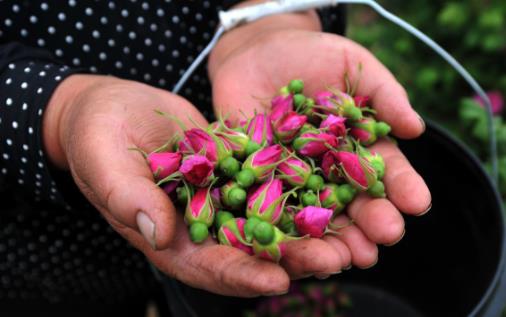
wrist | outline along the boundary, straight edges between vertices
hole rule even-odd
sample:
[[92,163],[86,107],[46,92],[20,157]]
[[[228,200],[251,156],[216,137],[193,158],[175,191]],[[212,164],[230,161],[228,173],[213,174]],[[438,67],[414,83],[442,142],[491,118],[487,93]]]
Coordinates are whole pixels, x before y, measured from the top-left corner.
[[[287,29],[296,30],[321,31],[322,28],[318,14],[313,10],[296,13],[288,13],[265,17],[256,21],[242,25],[225,33],[211,53],[209,58],[208,67],[209,77],[212,81],[217,70],[226,60],[230,56],[244,45],[274,32]],[[237,7],[250,5],[265,1],[246,1],[239,4]]]
[[43,118],[42,125],[42,136],[45,153],[51,163],[58,168],[63,169],[68,169],[68,165],[63,145],[62,123],[73,103],[75,103],[80,93],[92,85],[92,84],[98,76],[77,74],[68,77],[60,83],[53,93],[46,107]]

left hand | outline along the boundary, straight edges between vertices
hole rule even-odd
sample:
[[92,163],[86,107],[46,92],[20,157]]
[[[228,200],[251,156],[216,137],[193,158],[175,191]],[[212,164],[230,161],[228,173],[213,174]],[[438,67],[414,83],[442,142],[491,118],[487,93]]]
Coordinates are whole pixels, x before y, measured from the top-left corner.
[[[272,17],[241,27],[225,35],[211,55],[209,63],[209,74],[213,84],[213,98],[216,114],[228,115],[233,119],[240,119],[239,109],[248,116],[253,115],[255,110],[262,112],[269,110],[271,98],[279,88],[296,78],[303,79],[305,83],[304,93],[309,96],[329,85],[345,91],[344,76],[348,75],[352,83],[358,79],[358,67],[362,64],[362,74],[356,95],[370,96],[378,118],[390,124],[394,135],[401,138],[414,138],[423,133],[425,126],[422,120],[410,105],[405,91],[389,71],[364,48],[345,38],[336,35],[319,32],[317,23],[302,21],[300,15],[296,17],[281,16],[276,19],[297,19],[298,27],[272,27],[277,21]],[[400,211],[408,215],[421,215],[430,208],[431,195],[421,176],[412,168],[405,157],[395,145],[382,139],[373,148],[385,158],[387,172],[384,178],[388,199],[375,199],[361,193],[347,208],[347,212],[336,219],[336,223],[345,223],[351,218],[355,220],[354,225],[345,228],[340,236],[326,236],[323,240],[317,239],[302,240],[289,243],[286,254],[281,263],[292,279],[313,275],[322,278],[353,265],[362,268],[373,266],[378,260],[377,244],[392,245],[399,241],[404,234],[404,221]]]

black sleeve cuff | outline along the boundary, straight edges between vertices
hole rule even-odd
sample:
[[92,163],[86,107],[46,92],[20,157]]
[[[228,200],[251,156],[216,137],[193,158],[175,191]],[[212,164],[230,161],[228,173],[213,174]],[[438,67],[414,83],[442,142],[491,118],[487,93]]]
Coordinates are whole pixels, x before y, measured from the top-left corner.
[[54,90],[63,79],[79,71],[43,58],[35,59],[24,56],[22,59],[15,59],[0,70],[0,117],[0,170],[7,185],[15,187],[25,192],[37,200],[49,200],[63,204],[63,200],[49,171],[49,164],[44,155],[41,129],[43,112]]

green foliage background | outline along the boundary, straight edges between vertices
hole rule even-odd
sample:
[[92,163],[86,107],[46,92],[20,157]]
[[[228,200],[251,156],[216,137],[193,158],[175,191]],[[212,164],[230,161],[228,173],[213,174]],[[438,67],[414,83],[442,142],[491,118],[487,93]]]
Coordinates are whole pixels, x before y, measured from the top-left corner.
[[[367,6],[359,5],[349,5],[348,36],[372,51],[378,59],[387,66],[408,91],[412,105],[424,116],[441,124],[450,130],[472,148],[488,166],[489,157],[487,144],[488,136],[484,111],[474,111],[472,102],[468,98],[475,94],[465,81],[443,60],[424,44],[399,27],[384,19]],[[425,1],[419,0],[377,0],[381,5],[421,30],[445,48],[470,72],[486,91],[498,90],[506,96],[506,0]],[[501,117],[496,118],[501,177],[500,184],[502,194],[506,199],[506,125]]]

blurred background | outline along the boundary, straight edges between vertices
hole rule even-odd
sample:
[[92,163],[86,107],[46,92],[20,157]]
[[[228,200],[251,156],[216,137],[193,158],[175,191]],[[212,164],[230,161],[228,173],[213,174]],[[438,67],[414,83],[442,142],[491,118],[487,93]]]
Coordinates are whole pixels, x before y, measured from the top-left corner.
[[[485,113],[479,105],[480,100],[474,97],[474,93],[468,85],[448,64],[422,43],[400,28],[379,16],[367,6],[354,5],[349,7],[348,36],[371,50],[393,73],[408,91],[412,104],[423,116],[443,125],[472,148],[489,169],[487,121]],[[496,114],[495,122],[499,153],[500,189],[503,199],[506,199],[506,125],[504,121],[503,98],[506,94],[506,0],[421,1],[381,0],[378,3],[421,30],[450,52],[471,74],[489,94]]]

